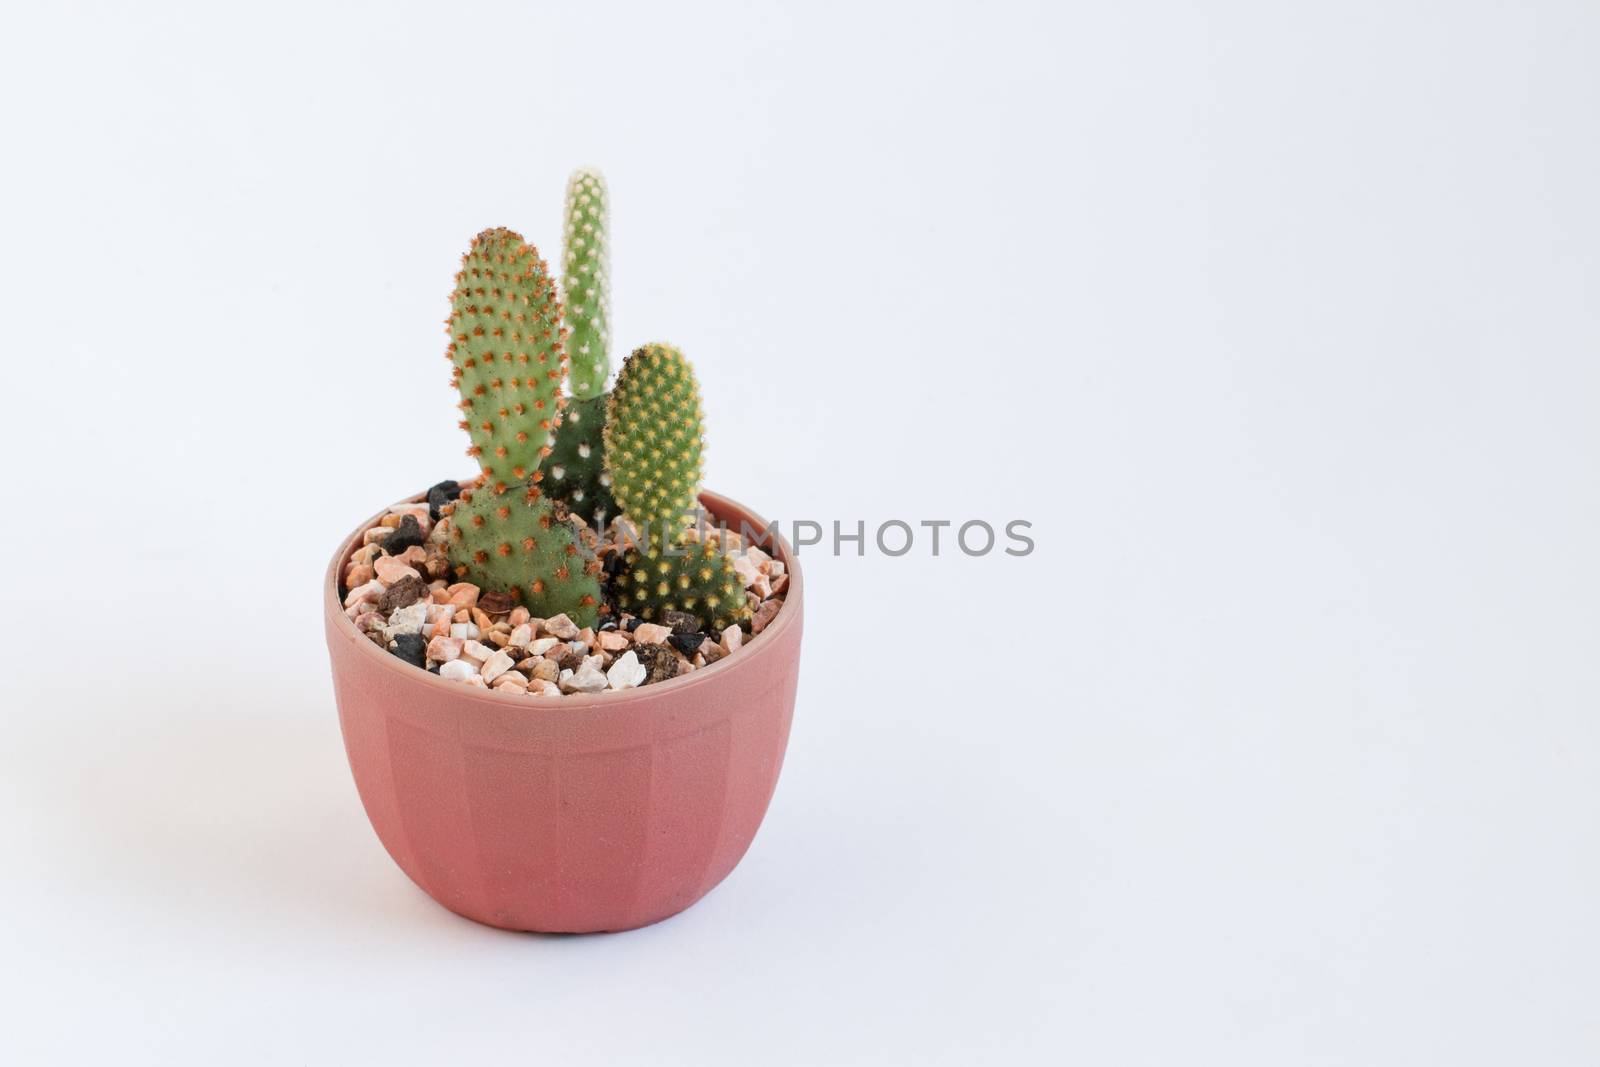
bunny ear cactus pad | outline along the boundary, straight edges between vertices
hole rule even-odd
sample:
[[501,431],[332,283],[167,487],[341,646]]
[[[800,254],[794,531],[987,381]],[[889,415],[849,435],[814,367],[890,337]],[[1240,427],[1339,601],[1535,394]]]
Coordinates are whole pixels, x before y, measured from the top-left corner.
[[648,344],[636,350],[626,359],[611,393],[604,433],[606,460],[612,474],[612,492],[627,518],[668,542],[687,522],[686,513],[696,506],[702,469],[702,411],[698,388],[692,368],[679,350],[666,344]]
[[537,488],[529,487],[500,493],[485,487],[467,490],[447,509],[451,525],[445,550],[458,578],[476,584],[483,590],[508,592],[533,614],[544,618],[565,612],[579,627],[596,625],[602,600],[601,565],[594,552],[598,541],[593,531],[575,527],[563,509],[544,499]]
[[535,248],[509,229],[491,229],[479,234],[464,257],[456,282],[448,328],[451,340],[446,354],[453,364],[452,382],[461,391],[462,425],[473,441],[467,453],[479,460],[487,485],[499,489],[525,481],[539,481],[539,461],[548,454],[563,402],[559,389],[566,367],[561,304],[547,266]]
[[574,172],[568,183],[564,216],[563,286],[567,303],[567,318],[572,334],[568,348],[571,356],[570,388],[574,398],[587,399],[602,395],[610,369],[609,276],[608,248],[609,226],[607,189],[603,178],[597,170],[587,167]]
[[550,496],[566,503],[573,513],[591,527],[601,527],[618,510],[610,489],[611,474],[605,469],[603,435],[606,420],[608,397],[601,395],[592,398],[570,401],[556,435],[552,451],[542,464],[543,477],[541,488]]
[[728,558],[714,545],[706,542],[658,542],[629,551],[619,580],[618,605],[646,620],[658,620],[665,611],[682,611],[698,616],[718,631],[751,615],[740,578]]

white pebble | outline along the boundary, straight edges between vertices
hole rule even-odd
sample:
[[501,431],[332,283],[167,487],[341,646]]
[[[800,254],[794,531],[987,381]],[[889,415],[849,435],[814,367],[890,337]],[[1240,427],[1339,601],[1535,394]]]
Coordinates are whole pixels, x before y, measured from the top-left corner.
[[344,600],[344,607],[349,607],[363,600],[376,600],[381,597],[387,588],[383,583],[374,578],[361,586],[351,590]]
[[395,636],[402,634],[419,634],[426,622],[426,603],[418,602],[400,609],[392,613],[384,630],[385,640],[393,640]]
[[542,656],[561,642],[559,638],[549,637],[538,639],[524,646],[531,656]]
[[457,659],[441,663],[439,670],[440,677],[459,681],[466,681],[470,679],[479,677],[478,669],[468,661],[461,659]]
[[751,587],[761,575],[758,566],[745,555],[733,557],[732,564],[744,587]]
[[479,631],[475,624],[469,622],[465,623],[452,623],[449,635],[454,638],[469,639],[477,639],[480,635]]
[[644,680],[647,673],[646,669],[639,661],[634,651],[630,650],[616,659],[606,676],[611,689],[620,690],[639,686]]
[[524,647],[532,640],[533,630],[531,625],[525,623],[512,630],[509,636],[508,644],[513,646]]
[[605,690],[608,684],[606,676],[586,663],[575,672],[570,669],[562,670],[559,685],[564,692],[599,692]]
[[580,629],[574,624],[566,614],[562,613],[545,620],[543,626],[544,630],[549,634],[562,639],[570,639],[576,637]]
[[483,663],[480,673],[486,683],[492,683],[513,666],[513,660],[503,651],[497,651]]

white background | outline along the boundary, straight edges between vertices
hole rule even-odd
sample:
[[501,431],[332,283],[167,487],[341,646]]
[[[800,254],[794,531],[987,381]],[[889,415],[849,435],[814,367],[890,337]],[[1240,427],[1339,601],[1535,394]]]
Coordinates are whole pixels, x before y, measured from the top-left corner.
[[[11,5],[0,38],[0,286],[7,502],[0,778],[0,1055],[8,1063],[1209,1064],[1593,1064],[1600,1061],[1600,506],[1595,468],[1600,402],[1600,15],[1593,3],[1345,2],[1324,4],[642,6]],[[1033,521],[1032,557],[803,557],[810,581],[804,670],[788,762],[766,825],[740,868],[700,905],[656,928],[584,939],[505,935],[445,913],[400,875],[368,827],[345,766],[322,644],[319,579],[340,536],[377,507],[467,468],[441,353],[451,273],[475,231],[508,224],[555,254],[564,178],[579,163],[599,164],[612,183],[617,343],[672,340],[696,362],[709,410],[709,485],[780,518]]]

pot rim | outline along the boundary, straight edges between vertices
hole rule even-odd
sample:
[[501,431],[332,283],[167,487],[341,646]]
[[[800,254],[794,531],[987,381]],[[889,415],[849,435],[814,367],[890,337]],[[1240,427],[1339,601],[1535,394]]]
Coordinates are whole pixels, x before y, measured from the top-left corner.
[[[479,688],[446,679],[401,660],[358,631],[337,594],[343,566],[356,539],[387,512],[387,508],[368,519],[341,541],[323,579],[325,617],[341,638],[358,646],[358,655],[365,655],[416,684],[437,690],[441,696],[480,701],[499,706],[515,705],[533,710],[558,712],[563,709],[620,708],[698,686],[703,686],[766,657],[789,627],[799,624],[802,603],[803,579],[792,548],[779,531],[768,551],[783,562],[790,582],[781,610],[760,635],[762,639],[689,674],[647,686],[589,694],[564,694],[559,698],[543,698]],[[720,519],[725,511],[734,510],[748,514],[757,528],[765,530],[770,524],[755,511],[727,497],[704,489],[698,498],[707,511]],[[422,502],[426,493],[417,493],[405,502]]]

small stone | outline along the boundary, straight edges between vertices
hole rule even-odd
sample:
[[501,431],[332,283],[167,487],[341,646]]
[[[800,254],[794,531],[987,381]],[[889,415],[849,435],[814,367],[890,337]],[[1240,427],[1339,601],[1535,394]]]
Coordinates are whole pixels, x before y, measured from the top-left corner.
[[720,644],[724,653],[730,654],[742,647],[743,637],[742,629],[737,625],[727,627],[722,633]]
[[629,617],[624,621],[623,628],[629,632],[635,631],[638,626],[642,624],[642,620],[635,617]]
[[640,662],[634,652],[630,650],[617,658],[606,674],[610,688],[617,690],[632,688],[644,684],[648,671]]
[[695,632],[686,634],[673,634],[667,639],[671,645],[686,656],[692,656],[708,638],[704,633]]
[[500,591],[491,591],[480,596],[477,607],[490,616],[499,617],[508,615],[515,605],[513,598],[507,593]]
[[492,689],[499,691],[508,691],[520,694],[528,692],[528,681],[521,675],[514,671],[507,671],[490,683]]
[[360,586],[350,590],[343,603],[346,608],[365,600],[371,600],[376,601],[386,590],[386,586],[376,578]]
[[377,609],[387,615],[401,608],[406,607],[422,599],[427,594],[427,587],[414,573],[406,575],[389,587],[379,599]]
[[496,651],[481,667],[480,672],[486,683],[491,683],[511,669],[514,661],[503,651]]
[[476,626],[466,622],[456,622],[451,624],[449,632],[451,637],[460,639],[475,640],[481,635]]
[[559,680],[560,688],[566,692],[596,693],[605,690],[608,685],[608,678],[596,669],[586,666],[576,671],[562,670]]
[[643,645],[626,654],[635,656],[639,662],[643,664],[647,672],[645,679],[640,684],[647,685],[677,677],[679,670],[678,658],[664,645]]
[[557,681],[560,673],[560,667],[555,661],[547,658],[541,658],[534,665],[530,672],[530,677],[551,682]]
[[508,644],[519,647],[527,647],[533,638],[533,631],[530,625],[524,623],[515,627],[511,632],[508,639]]
[[491,649],[475,640],[466,640],[463,645],[460,657],[479,667],[496,654],[496,650]]
[[389,618],[388,624],[384,629],[385,639],[392,640],[403,633],[420,634],[426,620],[426,605],[421,603],[413,603],[394,612]]
[[560,638],[550,637],[545,637],[533,641],[523,646],[530,655],[544,655],[561,643]]
[[652,623],[643,623],[632,632],[636,644],[660,644],[666,641],[673,631],[665,626]]
[[479,587],[470,583],[461,582],[448,586],[447,591],[450,596],[450,602],[458,608],[469,609],[477,604],[480,592]]
[[420,575],[411,567],[391,557],[381,556],[375,560],[373,565],[378,579],[388,585],[395,584],[407,576],[415,578],[420,581]]
[[451,479],[439,483],[429,489],[426,494],[426,499],[431,520],[437,523],[440,517],[440,509],[446,504],[460,497],[460,485]]
[[366,584],[375,578],[375,569],[369,563],[353,563],[346,569],[344,583],[346,588],[351,589]]
[[618,652],[630,646],[630,640],[625,634],[613,631],[602,631],[597,636],[597,640],[601,649],[610,652]]
[[553,680],[535,679],[529,682],[529,691],[530,695],[549,697],[558,697],[562,695],[560,688]]
[[420,633],[403,633],[396,636],[394,640],[394,647],[390,648],[391,653],[408,663],[420,668],[426,666],[426,642]]
[[616,620],[608,619],[601,623],[598,629],[603,632],[606,631],[616,631],[618,627]]
[[527,608],[519,605],[511,611],[507,621],[515,630],[515,628],[529,623],[531,617]]
[[579,629],[566,614],[561,613],[544,621],[543,628],[548,634],[564,640],[569,640],[577,636]]
[[475,606],[469,610],[469,615],[472,622],[480,628],[480,631],[487,631],[491,629],[493,625],[493,621],[489,615],[480,608]]
[[464,681],[475,679],[481,680],[477,667],[463,659],[457,659],[440,664],[439,672],[440,676],[451,680]]
[[556,660],[564,671],[575,671],[581,666],[586,657],[586,651],[577,649],[569,644],[553,649],[551,657]]
[[458,658],[463,650],[464,642],[458,639],[440,636],[436,636],[427,644],[426,653],[428,659],[438,662],[447,662]]
[[703,629],[701,621],[695,616],[687,612],[673,611],[663,611],[660,618],[660,623],[668,627],[675,634],[686,634],[698,632]]
[[485,640],[497,648],[504,648],[510,643],[508,635],[497,630],[492,630],[486,635]]
[[763,603],[757,610],[751,620],[751,626],[752,634],[759,634],[777,617],[782,605],[781,601],[774,601],[770,600]]
[[747,587],[754,585],[761,576],[758,566],[745,555],[732,557],[732,564],[743,585]]
[[380,543],[381,548],[392,556],[397,556],[411,547],[420,547],[424,542],[424,535],[416,518],[412,515],[408,514],[402,516],[398,527]]

